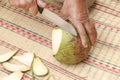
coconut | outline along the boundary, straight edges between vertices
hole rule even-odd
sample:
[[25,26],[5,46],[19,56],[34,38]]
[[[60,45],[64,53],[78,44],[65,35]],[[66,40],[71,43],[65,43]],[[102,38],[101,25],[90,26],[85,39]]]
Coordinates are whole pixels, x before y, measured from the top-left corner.
[[33,61],[32,69],[34,74],[37,76],[44,76],[48,74],[49,70],[45,64],[41,61],[39,57],[35,56],[34,60]]
[[74,36],[68,32],[58,27],[55,27],[52,32],[52,44],[53,56],[59,61],[66,64],[75,64],[80,62],[86,58],[91,48],[90,40],[89,39],[87,35],[88,45],[88,46],[87,48],[83,48],[81,42],[80,37],[78,36]]

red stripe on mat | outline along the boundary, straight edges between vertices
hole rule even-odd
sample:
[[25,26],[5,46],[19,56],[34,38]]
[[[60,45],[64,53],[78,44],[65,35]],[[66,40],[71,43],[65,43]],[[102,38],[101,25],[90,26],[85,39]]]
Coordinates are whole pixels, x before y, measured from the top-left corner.
[[107,24],[102,23],[99,21],[92,19],[90,19],[94,22],[93,23],[97,24],[95,23],[102,25],[107,28],[111,29],[112,30],[120,31],[120,27],[115,26],[111,26]]
[[119,11],[108,6],[102,4],[98,2],[95,3],[95,4],[105,8],[110,9],[113,11],[115,11],[119,13],[120,13],[120,11]]
[[108,70],[117,74],[120,74],[120,69],[118,69],[107,64],[105,64],[101,61],[97,61],[93,59],[88,58],[85,60],[89,63],[92,63],[97,66],[104,69]]
[[107,13],[114,16],[119,17],[120,17],[120,16],[117,15],[110,12],[108,12],[105,10],[103,10],[99,8],[95,8],[96,10],[101,11],[105,13]]

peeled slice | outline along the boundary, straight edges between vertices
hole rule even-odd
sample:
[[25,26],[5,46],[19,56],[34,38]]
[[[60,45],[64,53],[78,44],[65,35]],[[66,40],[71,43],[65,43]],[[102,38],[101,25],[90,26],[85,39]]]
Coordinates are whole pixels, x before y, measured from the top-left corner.
[[23,64],[14,64],[7,62],[6,62],[2,64],[5,69],[11,72],[20,71],[26,71],[30,70],[30,67],[27,66]]
[[23,73],[18,71],[19,72],[15,72],[11,74],[6,77],[2,78],[2,80],[21,80],[23,76]]
[[4,54],[0,55],[0,62],[4,62],[8,60],[14,55],[18,52],[16,51],[12,51],[8,52]]
[[80,38],[79,37],[78,35],[77,37],[72,35],[66,31],[58,27],[57,27],[53,29],[52,34],[52,48],[54,57],[59,61],[63,63],[70,64],[74,64],[78,63],[87,57],[88,54],[91,48],[90,40],[89,40],[88,36],[86,36],[88,41],[88,46],[87,48],[83,48],[81,42]]
[[49,71],[48,70],[48,69],[40,59],[41,58],[35,57],[33,63],[32,67],[33,71],[34,74],[38,76],[43,76],[47,75]]
[[31,66],[33,61],[34,55],[33,53],[24,53],[23,55],[17,56],[15,56],[12,58],[30,67]]
[[54,76],[52,75],[50,75],[47,80],[55,80]]

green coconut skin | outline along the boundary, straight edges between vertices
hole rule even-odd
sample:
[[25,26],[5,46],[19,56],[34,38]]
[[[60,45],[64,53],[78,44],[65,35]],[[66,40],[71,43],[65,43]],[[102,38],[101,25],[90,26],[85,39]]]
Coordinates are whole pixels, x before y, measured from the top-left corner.
[[85,59],[88,55],[89,52],[91,48],[90,42],[88,37],[88,47],[87,48],[83,48],[79,37],[78,36],[76,37],[67,32],[68,31],[62,30],[61,28],[57,27],[55,27],[54,30],[60,29],[63,31],[62,32],[62,39],[58,52],[54,55],[53,56],[60,62],[67,64],[76,64],[80,62]]

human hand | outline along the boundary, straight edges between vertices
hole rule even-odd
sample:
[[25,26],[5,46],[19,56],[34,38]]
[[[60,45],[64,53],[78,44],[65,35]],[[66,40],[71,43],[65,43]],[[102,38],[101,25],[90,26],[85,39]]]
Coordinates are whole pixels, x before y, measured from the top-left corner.
[[93,45],[95,44],[97,36],[97,33],[95,27],[92,23],[93,22],[89,21],[87,6],[85,0],[65,0],[63,4],[62,11],[61,9],[62,14],[65,18],[70,20],[75,26],[79,34],[80,38],[82,42],[83,47],[87,48],[85,47],[89,46],[87,44],[87,34],[89,37],[92,45]]
[[38,6],[42,7],[43,9],[46,5],[46,3],[45,3],[41,0],[9,0],[9,3],[13,6],[17,7],[18,8],[22,8],[23,10],[32,14],[35,15],[38,13]]

